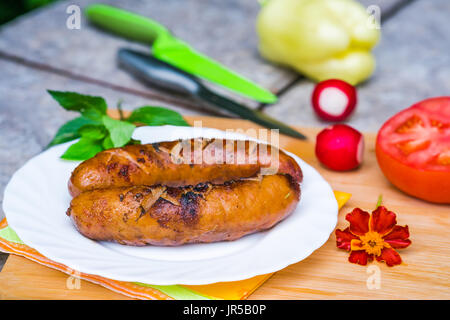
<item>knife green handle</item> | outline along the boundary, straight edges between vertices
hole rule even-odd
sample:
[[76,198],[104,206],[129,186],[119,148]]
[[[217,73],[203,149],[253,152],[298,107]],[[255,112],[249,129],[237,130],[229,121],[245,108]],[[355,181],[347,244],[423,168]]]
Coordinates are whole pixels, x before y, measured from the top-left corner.
[[111,31],[132,40],[150,44],[153,43],[156,38],[164,34],[170,34],[169,30],[155,21],[145,17],[111,6],[100,4],[94,4],[85,8],[85,13],[90,21],[106,30]]
[[102,4],[92,4],[85,9],[85,13],[88,19],[94,24],[104,29],[122,36],[129,39],[152,45],[152,54],[157,58],[173,66],[197,77],[213,82],[237,93],[263,103],[275,103],[278,99],[273,93],[240,75],[210,58],[197,52],[186,43],[173,36],[167,28],[155,21],[146,17],[111,6]]

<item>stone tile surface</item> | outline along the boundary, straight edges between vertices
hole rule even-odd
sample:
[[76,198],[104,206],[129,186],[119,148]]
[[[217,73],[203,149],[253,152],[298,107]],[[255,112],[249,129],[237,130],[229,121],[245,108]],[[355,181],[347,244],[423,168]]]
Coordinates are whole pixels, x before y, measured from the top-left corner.
[[[155,0],[151,1],[139,0],[128,1],[120,0],[108,0],[102,2],[136,12],[154,19],[166,26],[175,34],[200,51],[274,92],[278,92],[299,76],[295,72],[269,64],[259,56],[257,48],[257,35],[254,27],[259,7],[258,1],[232,0],[225,1],[215,0],[208,1],[200,0],[185,1],[181,0]],[[66,27],[67,7],[74,4],[83,8],[96,0],[77,0],[75,1],[61,1],[26,15],[0,28],[0,50],[19,56],[67,70],[71,72],[131,88],[146,91],[148,87],[124,71],[117,68],[116,53],[121,46],[149,51],[147,47],[104,32],[92,26],[83,18],[80,30],[70,30]],[[394,5],[409,0],[361,0],[364,5],[379,4],[383,13],[388,12]],[[212,86],[222,93],[255,108],[258,103]]]
[[[131,1],[115,0],[108,0],[103,2],[136,12],[154,19],[166,26],[176,35],[190,44],[199,51],[215,59],[234,70],[275,92],[298,76],[293,72],[271,65],[260,58],[257,49],[257,35],[254,27],[259,5],[257,1],[220,0],[206,1],[199,0],[191,1],[174,0],[170,1],[158,0],[151,1],[135,0]],[[149,51],[147,47],[104,32],[92,26],[83,18],[80,30],[70,30],[66,28],[66,8],[74,3],[84,9],[89,3],[99,2],[94,0],[77,0],[75,1],[60,1],[41,10],[37,10],[4,26],[0,31],[0,50],[77,73],[137,89],[145,90],[146,86],[123,71],[117,68],[116,53],[121,46]],[[233,94],[226,94],[253,106],[257,104]]]

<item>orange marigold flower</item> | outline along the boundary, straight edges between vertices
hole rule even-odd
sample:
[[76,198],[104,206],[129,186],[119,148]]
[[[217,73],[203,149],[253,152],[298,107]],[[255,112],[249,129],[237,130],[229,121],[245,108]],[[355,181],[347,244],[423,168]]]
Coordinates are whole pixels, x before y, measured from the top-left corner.
[[371,262],[375,257],[377,261],[384,261],[389,266],[399,265],[402,262],[401,257],[395,249],[407,248],[412,243],[409,239],[409,231],[408,226],[398,226],[396,220],[396,214],[388,210],[384,206],[380,206],[370,214],[356,207],[351,213],[346,215],[346,220],[350,222],[350,226],[343,230],[338,229],[335,231],[337,247],[344,250],[350,251],[349,261],[353,263],[357,263],[361,265],[366,265],[368,261]]

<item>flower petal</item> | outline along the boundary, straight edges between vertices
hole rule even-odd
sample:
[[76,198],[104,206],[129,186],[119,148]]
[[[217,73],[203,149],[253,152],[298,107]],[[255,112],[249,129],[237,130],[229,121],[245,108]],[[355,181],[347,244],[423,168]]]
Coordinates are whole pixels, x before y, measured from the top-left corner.
[[396,216],[394,212],[388,211],[384,206],[380,206],[372,212],[371,223],[371,227],[370,225],[371,230],[377,232],[383,236],[389,233],[393,229],[396,224]]
[[366,265],[368,261],[372,261],[373,259],[373,255],[369,255],[367,252],[363,251],[352,251],[348,259],[350,263],[356,263],[362,265]]
[[391,232],[384,236],[383,239],[385,240],[400,239],[404,240],[408,239],[410,235],[409,233],[409,229],[407,225],[405,226],[400,226],[396,225]]
[[358,208],[355,208],[352,212],[347,214],[346,216],[346,220],[350,222],[350,232],[356,235],[362,236],[363,235],[369,231],[369,223],[370,215],[369,213]]
[[408,247],[411,243],[412,242],[408,239],[409,237],[409,230],[408,226],[395,226],[392,231],[383,238],[385,242],[386,242],[394,248],[398,249],[400,248],[404,248]]
[[364,250],[364,248],[362,248],[362,241],[358,239],[352,239],[350,243],[350,250],[353,251]]
[[336,244],[338,248],[343,249],[350,251],[351,244],[351,240],[354,239],[358,239],[358,237],[354,235],[350,232],[349,227],[343,230],[337,229],[336,229],[335,233],[336,237]]
[[377,261],[385,261],[387,266],[392,266],[401,264],[402,260],[398,252],[391,248],[383,248],[380,256],[376,257]]
[[411,243],[412,242],[408,239],[405,240],[401,239],[396,239],[392,240],[384,241],[387,243],[393,248],[398,249],[400,249],[408,247]]

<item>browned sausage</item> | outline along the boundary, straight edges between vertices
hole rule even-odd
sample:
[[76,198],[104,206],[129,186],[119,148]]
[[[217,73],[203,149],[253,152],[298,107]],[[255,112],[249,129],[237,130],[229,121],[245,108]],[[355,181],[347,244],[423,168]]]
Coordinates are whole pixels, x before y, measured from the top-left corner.
[[[69,181],[69,191],[73,197],[84,191],[114,187],[122,187],[140,185],[154,185],[161,184],[174,187],[193,185],[204,182],[209,182],[218,184],[233,180],[255,176],[264,168],[272,166],[276,168],[276,173],[289,174],[295,181],[300,182],[302,178],[301,170],[295,160],[274,147],[261,145],[247,141],[235,142],[231,148],[227,150],[227,145],[221,140],[204,140],[190,139],[190,140],[167,142],[143,145],[130,145],[125,147],[106,150],[99,153],[94,157],[81,163],[73,172]],[[199,161],[198,154],[193,152],[195,143],[200,143],[201,157]],[[189,146],[190,153],[181,148],[186,144]],[[221,159],[219,165],[214,161],[216,158]],[[271,156],[277,153],[279,158]]]
[[270,228],[283,219],[293,211],[299,201],[300,193],[299,185],[291,176],[278,174],[261,177],[260,181],[252,180],[241,180],[219,185],[203,184],[192,187],[178,188],[158,186],[150,187],[142,186],[109,188],[87,191],[72,199],[70,207],[67,212],[78,229],[84,236],[96,240],[107,240],[129,245],[180,245],[186,243],[209,242],[237,239],[245,235]]

